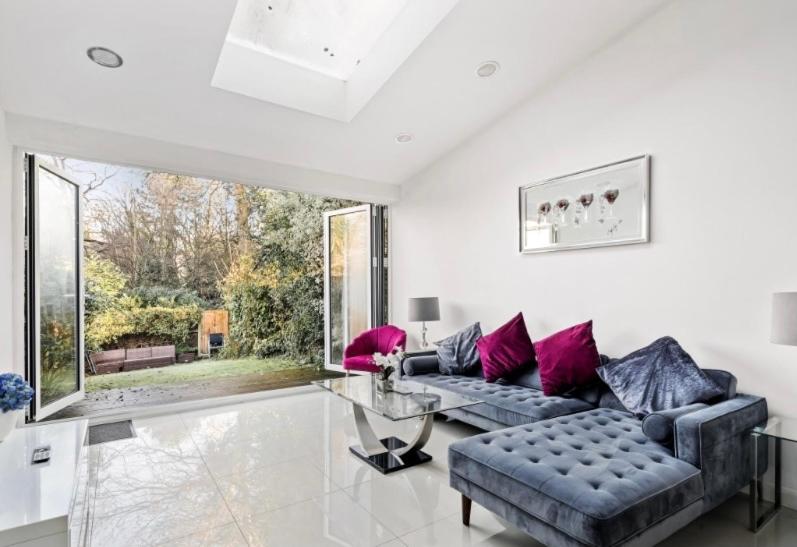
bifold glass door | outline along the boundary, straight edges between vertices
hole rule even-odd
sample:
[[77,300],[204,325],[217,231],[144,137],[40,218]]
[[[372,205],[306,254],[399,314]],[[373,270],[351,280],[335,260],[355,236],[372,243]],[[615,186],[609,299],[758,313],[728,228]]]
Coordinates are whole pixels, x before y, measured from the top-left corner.
[[39,420],[84,397],[83,340],[82,330],[83,316],[81,201],[79,185],[55,168],[40,162],[33,156],[27,156],[27,235],[26,239],[27,259],[26,266],[27,298],[26,321],[27,335],[28,379],[37,394],[31,409],[31,419]]
[[325,361],[327,369],[342,370],[343,353],[345,348],[354,337],[367,329],[384,323],[385,295],[385,255],[386,244],[384,229],[384,207],[371,205],[365,205],[329,212],[324,214],[325,264]]

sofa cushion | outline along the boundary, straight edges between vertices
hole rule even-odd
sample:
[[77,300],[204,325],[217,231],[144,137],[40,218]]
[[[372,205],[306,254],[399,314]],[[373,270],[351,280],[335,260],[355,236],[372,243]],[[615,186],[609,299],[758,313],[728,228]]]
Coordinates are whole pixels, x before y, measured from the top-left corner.
[[541,391],[543,390],[540,375],[539,368],[535,366],[528,369],[525,369],[516,374],[501,380],[502,383],[519,385]]
[[485,402],[463,408],[463,410],[509,426],[530,423],[548,418],[570,414],[593,408],[590,404],[577,398],[547,397],[540,391],[520,386],[500,383],[487,383],[483,378],[466,376],[451,376],[439,374],[426,374],[412,377],[413,381],[435,386],[478,399]]
[[607,387],[606,390],[601,393],[597,406],[601,408],[606,408],[619,411],[628,412],[628,410],[624,407],[622,403],[616,395]]
[[489,491],[514,506],[562,531],[578,543],[600,546],[615,545],[703,498],[702,474],[696,467],[674,457],[668,449],[650,440],[642,433],[640,421],[628,413],[606,409],[594,410],[479,435],[453,443],[449,448],[449,467],[451,473]]
[[556,395],[565,394],[576,388],[582,388],[591,384],[598,379],[596,369],[600,363],[600,358],[592,332],[592,320],[562,330],[534,343],[534,348],[544,393],[548,395]]
[[439,369],[438,359],[436,354],[423,354],[419,355],[412,355],[404,359],[402,363],[402,369],[404,374],[411,376],[433,372],[437,372]]
[[635,351],[625,357],[614,360],[598,369],[599,376],[612,389],[626,409],[640,416],[653,412],[681,407],[696,402],[705,402],[723,394],[723,390],[698,367],[686,351],[672,337],[664,337],[655,341],[648,346]]
[[494,382],[501,378],[513,376],[535,364],[534,348],[527,331],[522,313],[518,313],[515,317],[491,333],[480,338],[477,342],[477,347],[480,355],[484,377],[489,382]]
[[723,393],[711,402],[716,402],[733,399],[737,394],[736,388],[737,386],[737,380],[735,376],[727,371],[716,369],[703,369],[703,372],[717,384],[722,389]]
[[674,423],[677,418],[684,415],[708,407],[703,403],[695,403],[674,409],[660,411],[649,414],[644,417],[642,421],[642,429],[644,434],[652,440],[671,446],[673,442]]
[[478,340],[482,335],[480,324],[477,322],[446,338],[436,342],[439,371],[444,374],[456,374],[473,375],[477,373],[481,365],[479,353],[476,344]]

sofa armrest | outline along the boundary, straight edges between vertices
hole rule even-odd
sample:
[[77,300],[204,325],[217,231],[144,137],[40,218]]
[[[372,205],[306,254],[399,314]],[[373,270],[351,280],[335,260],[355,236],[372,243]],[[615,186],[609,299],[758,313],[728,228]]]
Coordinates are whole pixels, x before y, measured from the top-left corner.
[[402,363],[402,369],[404,375],[411,376],[439,372],[439,365],[436,353],[430,355],[421,355],[406,357]]
[[706,508],[712,508],[732,496],[748,483],[753,475],[752,441],[750,431],[756,426],[767,421],[768,413],[766,399],[756,396],[740,394],[736,397],[681,416],[674,421],[675,456],[703,470]]

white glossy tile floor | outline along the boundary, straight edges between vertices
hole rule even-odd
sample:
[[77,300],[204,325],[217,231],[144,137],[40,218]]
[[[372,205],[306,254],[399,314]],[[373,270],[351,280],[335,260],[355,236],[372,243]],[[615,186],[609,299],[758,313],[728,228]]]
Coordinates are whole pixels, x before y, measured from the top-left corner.
[[[339,398],[319,391],[159,418],[135,420],[136,438],[89,447],[90,471],[87,530],[88,543],[95,547],[154,545],[187,546],[377,546],[499,546],[540,544],[475,504],[470,528],[461,526],[459,514],[460,497],[447,483],[446,449],[450,442],[478,432],[463,424],[438,421],[426,449],[435,459],[430,463],[384,477],[349,454],[348,447],[356,442],[350,407]],[[665,546],[707,545],[773,547],[797,545],[797,513],[787,510],[757,536],[746,531],[746,499],[740,496],[700,519],[665,542]],[[410,436],[413,422],[394,424],[369,415],[378,433]]]

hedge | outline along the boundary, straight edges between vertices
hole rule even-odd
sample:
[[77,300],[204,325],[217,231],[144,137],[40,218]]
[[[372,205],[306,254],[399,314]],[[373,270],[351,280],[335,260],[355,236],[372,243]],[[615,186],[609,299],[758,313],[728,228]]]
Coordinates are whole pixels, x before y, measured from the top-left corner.
[[197,329],[201,316],[200,306],[192,305],[173,307],[154,306],[148,307],[135,307],[123,309],[107,309],[94,315],[90,319],[86,329],[86,343],[90,349],[106,349],[113,346],[122,337],[127,335],[142,334],[166,338],[177,341],[186,340],[191,333]]

